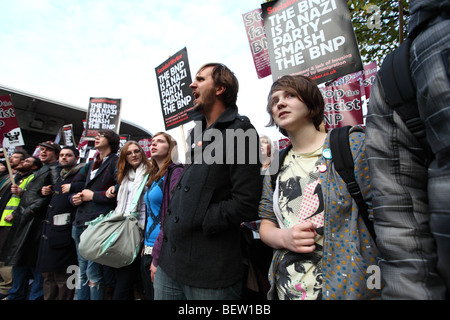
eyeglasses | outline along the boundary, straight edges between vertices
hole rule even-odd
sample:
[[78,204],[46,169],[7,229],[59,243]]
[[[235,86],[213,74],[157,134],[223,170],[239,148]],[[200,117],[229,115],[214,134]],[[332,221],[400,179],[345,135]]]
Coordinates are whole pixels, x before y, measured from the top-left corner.
[[132,156],[133,154],[138,155],[136,154],[140,154],[140,150],[132,150],[134,151],[129,151],[125,154],[128,156]]
[[99,133],[98,132],[97,137],[105,137],[105,135],[100,133]]

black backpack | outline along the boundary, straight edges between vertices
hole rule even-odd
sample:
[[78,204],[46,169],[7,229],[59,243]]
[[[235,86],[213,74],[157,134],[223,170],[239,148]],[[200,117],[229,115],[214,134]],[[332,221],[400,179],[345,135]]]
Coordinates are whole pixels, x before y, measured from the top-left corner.
[[413,38],[407,38],[400,47],[387,55],[379,72],[381,83],[385,93],[385,102],[400,116],[410,132],[415,136],[428,156],[424,161],[429,162],[432,154],[431,150],[426,138],[425,126],[420,116],[416,98],[416,90],[411,78],[411,74],[409,60],[409,54],[411,45]]
[[445,19],[449,18],[450,12],[443,12],[437,11],[432,14],[430,13],[426,19],[422,21],[399,47],[386,56],[379,71],[380,80],[385,94],[385,102],[396,111],[410,131],[421,145],[425,154],[424,163],[427,167],[434,157],[429,144],[426,138],[426,133],[425,126],[420,116],[416,98],[416,89],[411,78],[410,61],[410,51],[411,45],[414,40],[428,25],[436,16],[441,16]]

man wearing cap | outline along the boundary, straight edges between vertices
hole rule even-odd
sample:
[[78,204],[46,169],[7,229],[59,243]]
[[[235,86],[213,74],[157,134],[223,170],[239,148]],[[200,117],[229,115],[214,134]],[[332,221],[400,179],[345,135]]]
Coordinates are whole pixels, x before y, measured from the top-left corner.
[[7,244],[8,251],[6,257],[6,265],[13,265],[13,287],[20,288],[17,292],[13,294],[9,293],[8,299],[25,300],[27,296],[28,279],[27,274],[32,271],[34,278],[34,283],[29,295],[29,300],[42,299],[43,295],[42,284],[42,274],[33,271],[36,263],[42,224],[45,216],[46,210],[51,198],[50,194],[46,196],[41,193],[42,186],[54,185],[61,169],[58,165],[58,158],[61,147],[57,144],[51,141],[40,143],[40,151],[39,158],[43,164],[42,168],[34,172],[34,177],[29,183],[26,190],[23,190],[16,185],[11,187],[12,193],[21,196],[21,200],[18,207],[12,214],[13,218],[13,222]]
[[47,141],[39,144],[40,148],[40,152],[39,157],[43,164],[46,165],[50,164],[53,166],[58,164],[58,159],[61,148],[59,145],[51,141]]

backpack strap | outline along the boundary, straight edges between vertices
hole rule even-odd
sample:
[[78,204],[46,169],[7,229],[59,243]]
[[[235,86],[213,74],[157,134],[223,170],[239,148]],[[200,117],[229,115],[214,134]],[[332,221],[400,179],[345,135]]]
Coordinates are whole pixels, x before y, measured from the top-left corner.
[[330,133],[330,146],[335,169],[344,181],[350,194],[357,204],[359,209],[359,213],[362,217],[368,230],[373,240],[376,237],[372,221],[368,218],[368,210],[367,205],[362,196],[362,194],[354,174],[354,163],[349,141],[349,131],[352,126],[344,126],[346,127],[334,128]]
[[426,139],[426,135],[425,126],[420,117],[419,109],[417,104],[415,87],[412,81],[410,67],[409,55],[411,44],[414,38],[408,38],[395,50],[387,55],[379,72],[381,81],[385,94],[385,101],[401,118],[409,130],[419,142],[427,155],[425,160],[427,164],[431,160],[432,154],[430,147]]
[[280,151],[279,152],[278,156],[279,158],[278,165],[278,169],[275,174],[271,175],[271,184],[272,190],[275,190],[277,177],[281,169],[281,167],[285,158],[288,153],[292,148],[292,144],[290,144],[290,145]]

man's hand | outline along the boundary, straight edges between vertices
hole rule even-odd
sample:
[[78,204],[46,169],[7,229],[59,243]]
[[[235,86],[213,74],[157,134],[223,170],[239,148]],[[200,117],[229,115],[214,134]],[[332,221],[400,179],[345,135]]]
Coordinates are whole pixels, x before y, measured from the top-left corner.
[[83,200],[82,201],[81,193],[76,193],[78,194],[73,195],[72,200],[73,204],[78,206],[78,205],[82,204]]
[[62,188],[62,193],[69,193],[71,184],[63,184],[61,188]]
[[115,190],[115,186],[111,186],[106,192],[106,197],[108,198],[112,198],[116,197]]
[[45,196],[50,195],[52,192],[52,185],[47,185],[49,186],[43,186],[41,190],[41,193]]
[[14,184],[12,185],[11,186],[11,193],[20,197],[22,195],[23,191],[18,185]]
[[88,189],[84,189],[81,193],[81,197],[83,202],[92,201],[93,199],[94,192],[93,191]]

